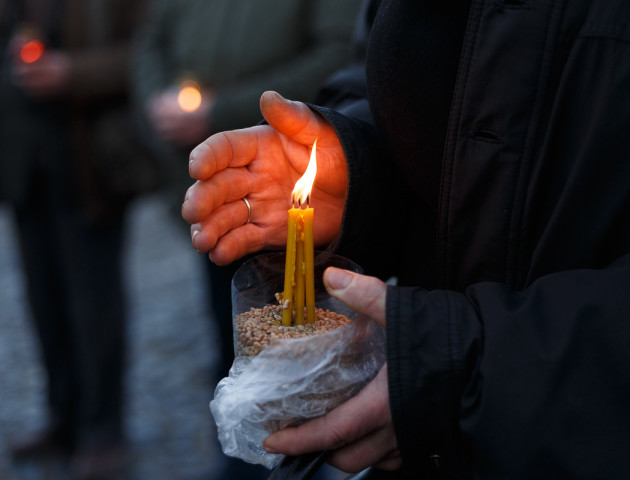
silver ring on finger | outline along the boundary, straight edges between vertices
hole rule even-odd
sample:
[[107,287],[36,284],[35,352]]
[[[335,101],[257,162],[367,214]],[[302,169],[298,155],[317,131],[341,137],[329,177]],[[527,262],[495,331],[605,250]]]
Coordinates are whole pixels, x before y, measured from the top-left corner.
[[247,207],[247,219],[244,225],[250,223],[251,219],[251,206],[249,202],[246,197],[242,197],[241,200],[243,200],[245,204]]

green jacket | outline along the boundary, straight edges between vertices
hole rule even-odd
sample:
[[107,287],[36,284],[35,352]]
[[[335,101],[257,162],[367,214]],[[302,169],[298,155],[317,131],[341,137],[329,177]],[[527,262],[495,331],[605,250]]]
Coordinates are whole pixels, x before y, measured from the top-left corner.
[[154,0],[152,11],[140,32],[137,40],[133,73],[134,98],[141,106],[153,94],[168,87],[184,76],[191,76],[202,85],[216,90],[216,101],[209,118],[210,133],[253,125],[260,120],[259,97],[266,90],[276,90],[288,98],[307,101],[312,99],[324,79],[349,60],[352,30],[362,0],[185,0]]

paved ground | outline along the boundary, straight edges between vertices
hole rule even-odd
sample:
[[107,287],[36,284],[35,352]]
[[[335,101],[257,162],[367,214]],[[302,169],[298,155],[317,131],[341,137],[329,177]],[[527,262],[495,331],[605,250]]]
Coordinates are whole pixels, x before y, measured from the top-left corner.
[[[128,374],[129,401],[127,422],[132,450],[132,478],[140,480],[215,478],[212,474],[221,462],[214,443],[215,433],[207,405],[212,396],[211,374],[215,336],[209,319],[204,310],[203,283],[200,279],[200,257],[191,247],[184,228],[174,224],[157,197],[150,197],[136,204],[131,213],[126,267],[130,305],[129,335],[131,343],[130,362]],[[60,465],[51,464],[42,469],[40,465],[12,466],[6,452],[6,441],[14,433],[43,425],[44,386],[42,374],[25,304],[23,282],[17,258],[13,228],[8,210],[0,206],[0,479],[7,480],[48,478],[53,479],[66,477]]]

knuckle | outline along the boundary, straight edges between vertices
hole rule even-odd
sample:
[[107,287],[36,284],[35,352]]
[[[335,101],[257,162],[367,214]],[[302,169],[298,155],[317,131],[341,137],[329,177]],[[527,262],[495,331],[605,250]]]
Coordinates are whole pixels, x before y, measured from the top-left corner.
[[328,463],[335,468],[344,472],[353,474],[362,471],[365,467],[362,461],[351,456],[341,453],[335,452],[328,458]]
[[327,443],[330,448],[336,449],[341,447],[346,444],[347,440],[347,434],[343,428],[338,424],[332,424],[330,423],[326,425],[327,437]]

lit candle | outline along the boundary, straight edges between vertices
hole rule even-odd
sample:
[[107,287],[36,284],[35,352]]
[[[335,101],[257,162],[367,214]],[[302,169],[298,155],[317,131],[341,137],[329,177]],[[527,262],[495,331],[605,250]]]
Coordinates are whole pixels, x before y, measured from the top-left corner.
[[295,285],[294,302],[295,306],[294,311],[294,321],[295,325],[302,325],[304,322],[305,283],[304,248],[304,219],[300,210],[298,220],[298,224],[296,240],[297,240],[295,266],[296,264],[295,279]]
[[306,305],[306,318],[308,323],[313,323],[315,319],[314,268],[314,251],[313,228],[314,209],[309,206],[311,191],[317,171],[316,160],[316,142],[315,140],[311,153],[309,164],[304,174],[297,182],[292,193],[292,206],[288,212],[288,227],[283,298],[283,326],[290,326],[293,320],[296,325],[304,324],[304,309]]
[[313,226],[314,208],[308,208],[304,210],[304,255],[305,297],[308,323],[312,323],[316,320],[315,311],[314,275],[314,251]]
[[193,81],[186,81],[181,84],[181,87],[177,97],[178,103],[181,109],[186,112],[195,112],[201,105],[202,101],[202,97],[199,85]]
[[23,44],[20,50],[20,58],[23,62],[28,64],[36,62],[43,55],[44,51],[44,44],[40,41],[36,39],[32,39]]
[[46,48],[44,44],[41,30],[29,22],[22,22],[17,25],[17,29],[11,42],[15,49],[16,59],[26,64],[36,63],[43,55]]
[[291,326],[293,303],[293,287],[295,280],[295,269],[296,251],[297,235],[298,209],[292,207],[289,211],[287,241],[285,267],[285,273],[283,299],[283,318],[282,322],[283,326]]

